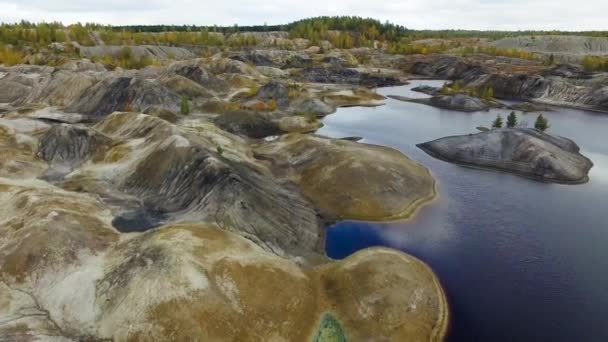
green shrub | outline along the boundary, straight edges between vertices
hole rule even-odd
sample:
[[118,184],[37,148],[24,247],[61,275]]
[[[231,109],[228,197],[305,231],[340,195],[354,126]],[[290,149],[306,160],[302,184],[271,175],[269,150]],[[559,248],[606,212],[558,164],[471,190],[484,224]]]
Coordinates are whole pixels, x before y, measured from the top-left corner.
[[180,108],[180,112],[182,115],[186,115],[190,114],[190,110],[189,101],[188,97],[184,96],[182,96],[181,99]]
[[550,127],[548,120],[541,114],[537,117],[537,118],[535,122],[535,128],[539,130],[544,132],[545,131]]
[[494,128],[502,128],[503,124],[503,120],[501,116],[499,115],[497,115],[496,119],[493,121],[492,126]]

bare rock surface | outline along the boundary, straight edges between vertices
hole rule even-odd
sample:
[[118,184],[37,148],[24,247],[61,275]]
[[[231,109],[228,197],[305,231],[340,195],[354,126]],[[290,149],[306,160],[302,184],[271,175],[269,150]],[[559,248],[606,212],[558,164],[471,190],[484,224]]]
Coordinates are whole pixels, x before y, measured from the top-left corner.
[[178,58],[179,59],[193,58],[195,57],[194,53],[186,49],[178,47],[161,46],[153,45],[129,46],[115,46],[106,45],[102,46],[95,46],[91,47],[85,46],[80,46],[80,52],[81,56],[87,58],[109,56],[119,57],[125,48],[130,50],[131,54],[136,57],[141,57],[145,56],[160,59]]
[[281,131],[291,133],[297,132],[298,133],[306,133],[313,132],[317,130],[323,126],[321,122],[315,118],[300,116],[289,116],[283,118],[279,120],[278,124]]
[[509,172],[540,181],[571,184],[584,183],[588,181],[588,173],[593,164],[589,159],[579,153],[579,147],[572,141],[562,137],[554,136],[532,129],[496,129],[481,133],[443,138],[418,145],[422,150],[435,157],[446,161],[464,165]]
[[240,110],[238,111],[232,111],[221,115],[214,120],[214,123],[219,127],[231,133],[247,137],[256,138],[263,138],[265,137],[279,134],[281,131],[278,124],[262,113]]
[[78,167],[87,160],[95,157],[99,158],[114,144],[110,138],[91,128],[64,124],[54,126],[48,130],[40,140],[40,146],[38,150],[38,155],[44,160],[48,162],[50,167],[45,176],[52,178],[59,177],[68,173]]
[[466,112],[484,111],[491,108],[490,104],[477,97],[464,94],[455,94],[453,95],[438,95],[428,98],[411,98],[395,95],[389,95],[388,97],[401,101],[419,103],[428,105],[440,108]]
[[394,75],[388,74],[369,72],[362,72],[356,69],[331,66],[329,67],[312,67],[303,69],[300,75],[301,79],[310,82],[348,84],[362,85],[368,87],[376,87],[402,85],[406,83],[405,81]]
[[578,66],[568,65],[558,65],[550,68],[536,65],[497,65],[488,61],[489,56],[481,57],[471,60],[461,57],[440,55],[425,58],[412,63],[410,73],[430,78],[457,80],[461,81],[465,87],[476,89],[483,89],[492,88],[496,98],[510,100],[532,101],[532,102],[550,105],[565,106],[597,111],[608,112],[608,73],[602,72],[593,73],[585,72]]
[[541,53],[545,55],[553,55],[563,60],[574,61],[580,60],[587,55],[594,55],[599,56],[604,55],[608,55],[608,39],[604,37],[569,36],[547,35],[541,35],[539,36],[525,36],[511,37],[500,39],[492,43],[493,46],[506,49],[515,49]]

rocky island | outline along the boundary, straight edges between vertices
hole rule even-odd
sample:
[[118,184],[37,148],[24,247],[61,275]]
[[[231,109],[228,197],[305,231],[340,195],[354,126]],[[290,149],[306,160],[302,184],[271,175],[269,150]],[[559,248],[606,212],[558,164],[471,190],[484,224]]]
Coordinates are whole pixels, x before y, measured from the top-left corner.
[[396,95],[390,95],[387,97],[402,101],[424,104],[440,108],[457,111],[468,112],[485,111],[489,109],[499,107],[496,103],[487,102],[477,97],[465,94],[455,94],[451,95],[435,95],[429,98],[418,98],[414,99]]
[[531,128],[506,128],[492,130],[475,134],[448,137],[416,145],[421,149],[432,156],[446,161],[462,165],[508,172],[541,181],[569,184],[576,184],[588,182],[588,173],[593,164],[589,159],[579,153],[579,147],[571,140],[557,136],[553,136]]

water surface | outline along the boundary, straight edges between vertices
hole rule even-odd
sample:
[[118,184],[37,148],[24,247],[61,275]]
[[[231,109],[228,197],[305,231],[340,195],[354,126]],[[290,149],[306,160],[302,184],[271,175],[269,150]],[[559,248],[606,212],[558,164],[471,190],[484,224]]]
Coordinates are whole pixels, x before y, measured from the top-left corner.
[[[343,258],[360,249],[377,245],[396,248],[416,256],[430,264],[442,281],[450,302],[453,319],[450,338],[455,341],[608,341],[608,153],[608,115],[569,109],[559,109],[554,112],[542,113],[551,121],[550,133],[572,138],[595,164],[590,173],[590,182],[583,185],[561,185],[540,183],[505,173],[464,168],[434,159],[416,148],[416,144],[450,135],[475,133],[477,125],[489,126],[498,112],[505,118],[509,110],[493,110],[489,112],[463,113],[389,99],[386,106],[374,108],[344,108],[324,119],[325,126],[317,133],[334,137],[361,136],[364,142],[385,145],[398,149],[430,169],[438,183],[440,198],[420,211],[414,220],[404,223],[373,224],[360,222],[342,222],[328,230],[326,250],[332,258]],[[409,91],[418,84],[441,85],[442,81],[414,81],[411,85],[379,89],[379,93],[421,97],[426,95]],[[532,126],[537,114],[519,114],[520,120],[525,120]]]

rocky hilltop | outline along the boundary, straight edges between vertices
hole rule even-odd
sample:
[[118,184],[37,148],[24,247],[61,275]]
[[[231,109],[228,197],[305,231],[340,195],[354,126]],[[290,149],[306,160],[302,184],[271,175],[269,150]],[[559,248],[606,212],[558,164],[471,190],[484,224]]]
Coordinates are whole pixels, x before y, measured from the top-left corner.
[[[411,98],[395,95],[390,95],[387,97],[401,101],[424,104],[440,108],[458,111],[469,112],[484,111],[499,105],[495,103],[483,100],[477,97],[465,94],[442,95],[438,94],[428,98]],[[425,89],[426,92],[429,89]]]
[[547,134],[534,129],[524,129],[507,128],[503,129],[496,129],[476,134],[448,137],[417,145],[431,156],[447,161],[463,165],[503,171],[546,182],[573,184],[584,183],[588,181],[588,173],[593,164],[589,159],[579,153],[579,148],[575,143],[568,139]]
[[565,61],[574,62],[580,61],[585,55],[596,55],[594,56],[608,55],[608,39],[604,37],[571,36],[549,35],[541,36],[522,36],[499,39],[491,44],[499,48],[514,49],[519,49],[548,55],[552,54],[558,58]]
[[574,107],[589,110],[608,112],[608,73],[602,72],[584,72],[580,66],[564,64],[549,68],[536,65],[526,65],[499,63],[493,58],[480,56],[470,59],[454,56],[443,56],[437,55],[417,60],[409,65],[410,72],[416,75],[434,78],[456,80],[462,82],[463,86],[475,89],[483,89],[492,88],[496,98],[511,100],[531,101],[543,104]]

